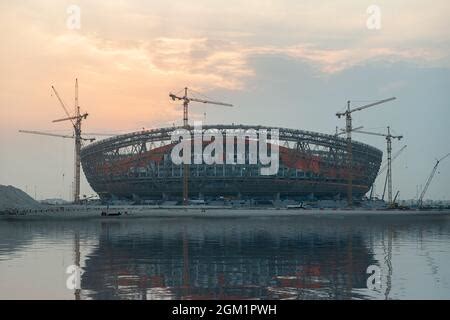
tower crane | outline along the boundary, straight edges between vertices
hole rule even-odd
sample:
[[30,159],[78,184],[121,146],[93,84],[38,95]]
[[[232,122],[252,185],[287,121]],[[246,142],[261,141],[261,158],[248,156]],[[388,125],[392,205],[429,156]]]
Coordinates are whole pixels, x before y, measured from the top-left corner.
[[348,166],[348,189],[347,193],[348,199],[348,206],[351,207],[353,199],[352,192],[352,182],[353,160],[352,152],[351,133],[353,131],[352,124],[352,113],[354,112],[361,111],[368,108],[391,101],[396,99],[395,96],[387,99],[381,100],[365,105],[351,109],[351,100],[347,101],[347,111],[335,113],[338,118],[345,116],[346,120],[346,126],[345,131],[347,134],[347,152],[348,160],[347,158]]
[[[400,149],[392,156],[391,163],[407,148],[407,145],[405,145]],[[376,177],[375,178],[375,179],[379,177],[388,167],[388,163],[385,163],[378,172]],[[384,197],[387,183],[387,175],[386,177],[384,187],[384,189],[382,198],[384,201]],[[373,198],[374,186],[373,184],[372,186],[370,196],[369,198],[371,199]]]
[[388,194],[388,202],[391,207],[393,205],[392,190],[392,139],[396,139],[400,140],[404,137],[400,135],[398,136],[391,135],[390,128],[388,125],[387,130],[387,134],[384,134],[364,131],[358,130],[354,130],[354,132],[365,134],[385,137],[387,144],[387,172]]
[[70,121],[72,124],[74,132],[72,136],[55,134],[37,131],[19,130],[19,132],[24,133],[41,135],[65,138],[70,138],[75,140],[75,150],[74,154],[75,158],[74,171],[74,186],[73,195],[74,203],[80,203],[80,168],[81,164],[80,157],[81,147],[82,141],[88,141],[93,142],[96,138],[86,138],[82,137],[82,121],[88,117],[88,113],[80,113],[80,107],[78,101],[78,79],[76,79],[75,84],[75,114],[73,115],[70,114],[64,103],[54,86],[51,87],[57,98],[67,117],[51,121],[54,123],[66,121]]
[[[336,131],[335,136],[339,136],[345,134],[346,134],[346,129],[340,129],[340,131],[339,133],[338,126],[336,126]],[[365,128],[363,126],[359,126],[359,127],[352,128],[352,132],[353,131]]]
[[[406,149],[407,145],[405,145],[392,156],[391,163]],[[379,177],[388,167],[388,163],[382,163],[384,164],[378,172],[375,178],[375,179]],[[384,185],[384,189],[382,198],[384,201],[385,190],[386,192],[387,180],[387,175],[385,181]],[[370,194],[369,199],[372,199],[373,197],[374,188],[374,184],[373,183]],[[345,130],[344,129],[340,129],[344,131],[342,131],[336,134],[336,135],[340,135],[345,134]],[[358,127],[351,130],[354,132],[359,130],[359,128],[363,128],[362,127]]]
[[[221,105],[219,106],[233,107],[233,105],[231,104],[221,102],[199,99],[188,96],[188,89],[186,86],[184,89],[184,96],[178,96],[175,94],[169,93],[169,97],[174,101],[178,100],[183,102],[183,125],[185,129],[189,129],[188,116],[189,102],[197,102],[206,104]],[[189,198],[188,190],[189,172],[189,164],[185,163],[183,166],[183,204],[188,206]]]
[[[393,162],[407,147],[407,145],[405,145],[395,153],[392,157],[391,161]],[[383,165],[377,174],[376,178],[377,177],[380,176],[386,170],[388,166],[386,162],[385,164],[383,161]]]
[[450,156],[450,152],[446,155],[437,161],[436,159],[436,163],[434,166],[430,175],[427,180],[426,184],[423,190],[422,191],[418,201],[418,207],[421,208],[422,208],[423,204],[423,199],[432,180],[437,170],[439,163],[449,156]]

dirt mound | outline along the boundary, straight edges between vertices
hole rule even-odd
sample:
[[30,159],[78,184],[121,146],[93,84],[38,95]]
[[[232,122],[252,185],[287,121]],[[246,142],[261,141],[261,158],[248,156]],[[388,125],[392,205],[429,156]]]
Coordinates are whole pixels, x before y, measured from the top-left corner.
[[40,203],[36,201],[31,197],[27,194],[21,190],[12,186],[8,186],[0,185],[0,210],[13,209],[38,209],[42,207]]

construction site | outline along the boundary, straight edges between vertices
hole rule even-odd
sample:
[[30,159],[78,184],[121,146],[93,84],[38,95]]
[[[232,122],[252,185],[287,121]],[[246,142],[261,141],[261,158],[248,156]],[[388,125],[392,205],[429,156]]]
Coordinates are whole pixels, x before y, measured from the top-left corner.
[[[50,301],[115,300],[100,311],[131,315],[123,306],[136,299],[154,319],[288,319],[303,312],[310,299],[312,313],[334,312],[341,300],[355,300],[355,308],[364,300],[434,300],[450,300],[450,104],[450,33],[447,26],[450,1],[295,1],[140,1],[60,1],[38,0],[1,2],[0,17],[2,23],[0,101],[0,300]],[[397,304],[403,312],[425,308]],[[85,317],[93,311],[71,308]],[[323,300],[339,300],[322,309]],[[11,311],[21,310],[14,301]]]
[[[393,152],[392,142],[403,140],[403,135],[392,135],[390,126],[386,126],[386,132],[374,132],[362,130],[363,126],[354,127],[352,121],[353,113],[393,101],[395,97],[376,101],[360,106],[348,101],[346,111],[336,113],[337,118],[345,118],[345,127],[340,130],[337,126],[335,134],[327,134],[296,129],[251,125],[229,125],[221,124],[204,126],[201,132],[194,132],[194,128],[189,122],[189,106],[191,102],[229,107],[234,105],[222,102],[200,99],[190,96],[188,88],[183,89],[184,95],[169,94],[170,100],[183,102],[183,126],[151,129],[112,136],[96,141],[95,137],[84,135],[81,124],[89,117],[87,112],[81,112],[78,102],[78,78],[75,82],[74,114],[70,113],[54,86],[52,90],[65,113],[65,117],[52,122],[69,122],[74,130],[72,136],[29,130],[19,130],[23,133],[57,137],[74,140],[74,165],[73,204],[89,203],[89,198],[80,197],[80,178],[83,171],[89,184],[97,194],[102,204],[168,204],[199,205],[232,203],[250,206],[265,205],[270,206],[281,201],[292,208],[305,208],[304,203],[334,201],[333,207],[359,207],[362,201],[374,203],[386,209],[409,209],[398,205],[397,200],[399,190],[395,189],[392,179],[392,163],[408,146],[404,145]],[[182,129],[202,137],[211,129],[220,133],[231,132],[248,132],[255,129],[268,131],[274,129],[278,130],[279,167],[276,174],[265,176],[260,174],[261,164],[251,164],[244,161],[232,163],[210,164],[195,162],[175,164],[171,154],[177,142],[172,140],[172,133]],[[354,140],[352,134],[377,136],[386,140],[386,152]],[[245,143],[244,155],[237,155],[237,139],[232,144],[232,150],[227,150],[230,146],[222,143],[222,159],[231,154],[235,160],[241,156],[249,160],[250,140],[247,136]],[[446,158],[448,154],[436,162],[417,203],[417,208],[422,208],[424,197],[440,162]],[[384,174],[384,187],[381,199],[375,199],[373,192],[375,179]],[[268,143],[268,150],[274,147],[273,143]],[[191,155],[192,161],[196,155],[193,149]],[[209,146],[206,140],[201,148]],[[252,138],[260,141],[259,134]]]

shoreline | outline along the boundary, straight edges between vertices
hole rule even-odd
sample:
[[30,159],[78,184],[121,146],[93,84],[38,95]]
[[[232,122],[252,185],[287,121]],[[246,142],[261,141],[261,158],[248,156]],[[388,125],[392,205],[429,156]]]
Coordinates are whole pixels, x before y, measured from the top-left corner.
[[79,219],[103,219],[158,218],[175,218],[179,217],[204,218],[241,218],[264,217],[298,217],[302,216],[323,217],[345,217],[368,216],[400,216],[405,217],[416,216],[446,216],[450,217],[450,209],[432,209],[428,210],[410,209],[409,210],[369,208],[301,208],[290,209],[286,208],[249,207],[245,208],[239,207],[226,207],[190,206],[186,207],[174,206],[111,206],[108,208],[105,206],[63,206],[55,208],[50,208],[34,210],[19,210],[4,212],[0,212],[0,221],[23,220],[56,220]]

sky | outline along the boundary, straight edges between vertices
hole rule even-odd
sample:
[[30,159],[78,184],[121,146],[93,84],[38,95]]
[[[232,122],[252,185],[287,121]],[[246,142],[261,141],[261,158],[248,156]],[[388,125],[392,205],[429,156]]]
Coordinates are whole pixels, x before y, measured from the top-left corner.
[[[70,199],[73,175],[73,142],[68,139],[20,134],[19,129],[46,131],[65,134],[72,132],[68,123],[51,123],[65,115],[50,87],[54,85],[68,107],[74,109],[74,79],[79,78],[80,107],[90,114],[82,129],[86,132],[121,133],[182,123],[182,106],[169,100],[168,93],[178,91],[187,86],[213,99],[234,104],[233,109],[191,104],[190,119],[203,121],[208,124],[225,123],[262,124],[329,133],[346,124],[334,114],[345,109],[347,99],[355,106],[394,96],[397,100],[354,114],[354,124],[368,131],[385,132],[388,125],[405,139],[393,143],[394,152],[406,144],[407,148],[393,164],[394,190],[400,190],[400,199],[415,198],[420,185],[424,186],[436,159],[450,152],[450,85],[450,30],[448,26],[449,1],[385,0],[300,1],[296,0],[207,1],[81,0],[62,1],[42,0],[0,1],[1,40],[0,45],[0,184],[13,185],[40,199],[59,197]],[[426,198],[450,200],[450,158],[440,165]],[[381,137],[354,134],[354,139],[372,145],[385,151],[387,142]],[[81,194],[94,193],[83,176]],[[382,192],[382,180],[376,182],[378,194]],[[79,8],[79,26],[73,10]]]

